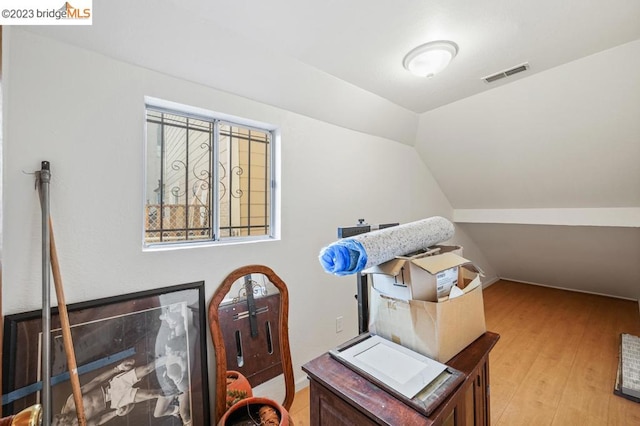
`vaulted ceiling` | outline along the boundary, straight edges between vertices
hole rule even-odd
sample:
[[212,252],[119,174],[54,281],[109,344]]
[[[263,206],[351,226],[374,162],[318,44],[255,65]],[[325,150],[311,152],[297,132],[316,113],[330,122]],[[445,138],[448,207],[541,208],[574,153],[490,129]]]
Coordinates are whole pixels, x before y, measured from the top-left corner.
[[[228,82],[214,69],[220,65],[254,77],[260,83],[270,83],[290,74],[293,66],[296,73],[306,73],[318,84],[327,83],[327,76],[374,94],[410,111],[421,113],[507,83],[499,82],[489,85],[480,78],[525,62],[530,64],[530,70],[512,79],[522,78],[606,49],[640,38],[640,3],[634,0],[605,1],[556,0],[489,0],[480,2],[465,0],[407,0],[400,2],[392,0],[310,1],[277,0],[267,1],[142,0],[134,2],[114,0],[94,3],[93,27],[31,27],[34,31],[124,60],[217,87]],[[451,40],[459,44],[459,53],[447,70],[431,79],[416,77],[403,69],[402,60],[408,51],[423,43],[440,39]],[[270,102],[279,100],[264,88],[252,95]],[[276,84],[275,90],[286,90],[286,85]]]

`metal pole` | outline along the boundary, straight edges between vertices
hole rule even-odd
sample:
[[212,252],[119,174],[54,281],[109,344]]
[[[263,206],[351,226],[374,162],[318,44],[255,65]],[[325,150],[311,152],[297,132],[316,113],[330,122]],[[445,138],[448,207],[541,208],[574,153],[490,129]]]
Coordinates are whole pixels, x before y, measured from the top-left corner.
[[358,272],[356,276],[357,282],[357,293],[356,297],[358,302],[358,320],[359,334],[365,333],[369,331],[368,325],[369,321],[369,302],[368,281],[368,277]]
[[48,161],[42,161],[41,168],[38,177],[42,216],[42,325],[42,346],[41,350],[42,358],[42,405],[43,409],[42,416],[42,422],[44,426],[50,426],[51,418],[51,341],[50,276],[50,249],[49,202],[50,165]]

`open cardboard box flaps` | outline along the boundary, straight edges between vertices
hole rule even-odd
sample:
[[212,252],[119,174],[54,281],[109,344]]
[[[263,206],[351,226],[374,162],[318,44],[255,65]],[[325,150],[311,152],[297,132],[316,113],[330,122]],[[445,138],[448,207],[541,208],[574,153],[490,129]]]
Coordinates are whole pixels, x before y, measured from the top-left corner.
[[367,269],[362,273],[369,274],[372,278],[372,286],[383,294],[403,300],[418,300],[435,302],[449,295],[449,292],[454,285],[462,289],[477,275],[484,276],[481,269],[468,260],[462,257],[462,247],[456,246],[436,246],[442,254],[428,255],[421,253],[410,256],[401,256],[376,266]]

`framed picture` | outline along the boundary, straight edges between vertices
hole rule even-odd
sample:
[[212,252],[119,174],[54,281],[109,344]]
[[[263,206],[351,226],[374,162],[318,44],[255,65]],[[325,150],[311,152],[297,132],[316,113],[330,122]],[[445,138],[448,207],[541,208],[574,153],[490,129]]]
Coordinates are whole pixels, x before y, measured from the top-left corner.
[[[206,319],[204,297],[204,281],[75,304],[67,306],[87,421],[97,424],[122,425],[209,425],[209,408],[206,345]],[[41,378],[41,351],[42,329],[41,310],[5,316],[3,371],[3,416],[13,414],[40,401],[42,385]],[[77,425],[76,415],[57,309],[53,308],[51,318],[51,367],[52,425]]]

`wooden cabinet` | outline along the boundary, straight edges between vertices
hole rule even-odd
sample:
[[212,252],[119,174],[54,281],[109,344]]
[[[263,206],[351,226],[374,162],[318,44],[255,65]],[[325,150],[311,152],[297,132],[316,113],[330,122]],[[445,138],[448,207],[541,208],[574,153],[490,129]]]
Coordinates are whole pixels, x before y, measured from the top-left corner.
[[489,353],[498,340],[500,336],[488,331],[447,363],[465,374],[465,381],[427,418],[421,414],[332,358],[326,353],[301,367],[308,375],[310,382],[310,407],[311,425],[412,425],[481,426],[490,424],[489,383]]

